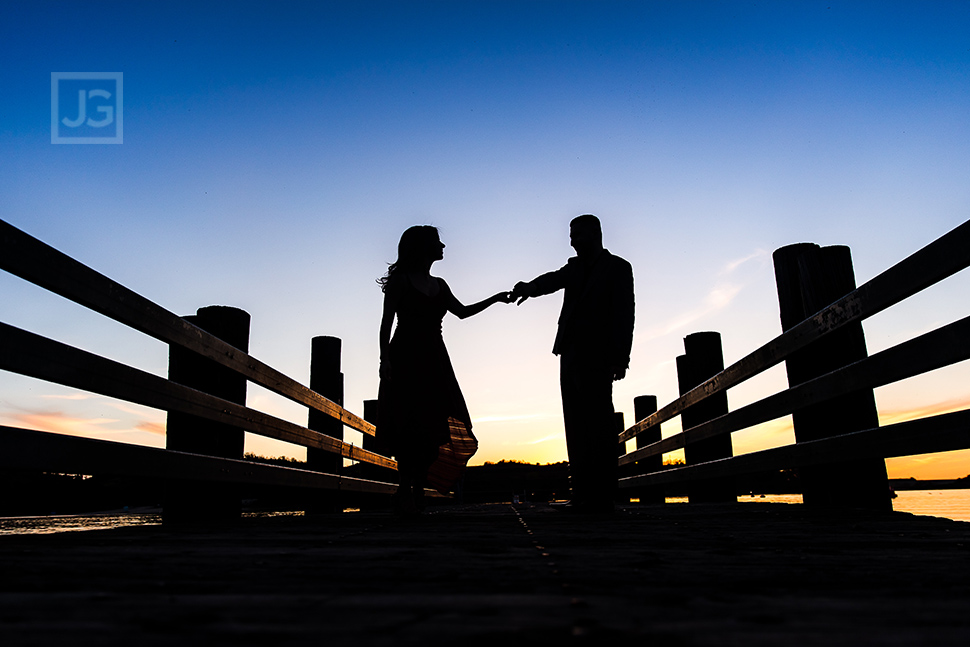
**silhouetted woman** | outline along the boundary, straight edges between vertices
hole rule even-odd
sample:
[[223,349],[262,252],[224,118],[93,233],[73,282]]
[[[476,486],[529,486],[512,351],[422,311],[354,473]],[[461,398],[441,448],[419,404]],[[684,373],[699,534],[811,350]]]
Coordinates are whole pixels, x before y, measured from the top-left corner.
[[[467,408],[443,341],[441,324],[446,311],[463,319],[478,313],[495,303],[512,301],[510,293],[502,292],[467,307],[457,300],[444,280],[430,275],[431,264],[443,258],[444,244],[440,242],[438,230],[431,226],[414,226],[404,232],[399,243],[397,261],[389,266],[387,274],[378,281],[385,295],[380,330],[381,359],[377,437],[397,459],[400,482],[395,507],[400,514],[409,515],[421,511],[424,486],[429,485],[444,493],[452,489],[478,445]],[[397,323],[392,339],[391,332],[395,316]]]

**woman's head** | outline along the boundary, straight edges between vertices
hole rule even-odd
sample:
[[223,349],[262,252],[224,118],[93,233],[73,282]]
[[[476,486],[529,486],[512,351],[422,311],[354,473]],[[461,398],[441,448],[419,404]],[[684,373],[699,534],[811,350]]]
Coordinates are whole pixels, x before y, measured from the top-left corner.
[[378,282],[384,291],[388,282],[396,272],[415,270],[441,259],[443,255],[444,244],[440,242],[439,232],[436,227],[428,225],[417,225],[409,228],[403,232],[398,245],[398,253],[397,260],[389,265],[387,273]]
[[395,265],[408,270],[418,268],[429,260],[437,260],[441,258],[441,253],[444,246],[440,241],[439,233],[436,227],[428,225],[416,225],[404,231],[398,245],[398,257]]

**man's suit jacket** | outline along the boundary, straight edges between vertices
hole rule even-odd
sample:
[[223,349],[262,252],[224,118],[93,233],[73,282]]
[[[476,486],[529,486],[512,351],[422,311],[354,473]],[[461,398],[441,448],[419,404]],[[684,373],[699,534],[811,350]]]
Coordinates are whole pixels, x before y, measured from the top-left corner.
[[632,267],[628,262],[604,249],[590,263],[579,257],[572,257],[561,269],[539,276],[531,282],[534,297],[564,289],[564,299],[553,352],[558,355],[574,353],[581,357],[597,360],[618,368],[628,368],[632,343],[634,319],[634,296]]

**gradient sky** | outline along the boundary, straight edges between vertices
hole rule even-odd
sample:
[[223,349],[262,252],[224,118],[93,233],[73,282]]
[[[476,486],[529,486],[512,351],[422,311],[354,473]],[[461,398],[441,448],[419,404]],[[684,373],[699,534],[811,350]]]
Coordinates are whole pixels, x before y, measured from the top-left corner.
[[[964,2],[81,2],[5,1],[0,6],[0,217],[181,315],[213,303],[241,307],[252,314],[251,354],[306,383],[311,337],[341,337],[348,409],[376,396],[381,294],[375,280],[395,258],[397,238],[410,224],[436,224],[448,249],[433,269],[466,304],[562,265],[569,255],[568,219],[589,211],[602,217],[607,248],[634,264],[638,309],[630,377],[615,386],[615,403],[632,424],[632,397],[655,393],[663,404],[677,396],[674,363],[686,334],[704,329],[721,331],[728,364],[781,333],[770,253],[797,241],[851,246],[860,284],[966,220],[970,210],[970,3]],[[446,318],[444,334],[481,442],[475,463],[508,459],[544,462],[565,460],[556,358],[550,353],[561,297],[549,296],[517,306],[499,304],[468,321]],[[165,414],[0,372],[0,423],[162,446]],[[5,274],[0,275],[0,319],[165,376],[168,347]],[[51,72],[123,72],[125,143],[116,146],[50,144]],[[965,316],[970,278],[962,274],[865,323],[871,353]],[[969,406],[967,363],[876,391],[885,423]],[[949,478],[970,475],[970,451],[889,461],[891,477]],[[738,453],[793,441],[787,420],[733,436]],[[779,366],[728,395],[733,408],[785,387],[784,368]],[[249,405],[304,424],[305,409],[250,386]],[[301,449],[251,437],[251,452],[303,456]]]

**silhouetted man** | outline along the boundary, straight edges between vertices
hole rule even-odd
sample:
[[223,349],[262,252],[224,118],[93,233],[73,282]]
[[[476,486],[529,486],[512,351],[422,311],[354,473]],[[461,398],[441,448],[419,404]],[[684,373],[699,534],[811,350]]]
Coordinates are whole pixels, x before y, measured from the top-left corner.
[[570,242],[577,254],[558,270],[544,274],[527,283],[517,283],[512,293],[520,304],[528,298],[564,290],[564,298],[553,353],[560,356],[560,377],[565,429],[572,490],[571,511],[598,513],[612,512],[617,480],[617,433],[613,425],[612,382],[623,378],[629,365],[634,323],[634,296],[632,267],[628,262],[603,248],[600,220],[587,213],[570,221]]

